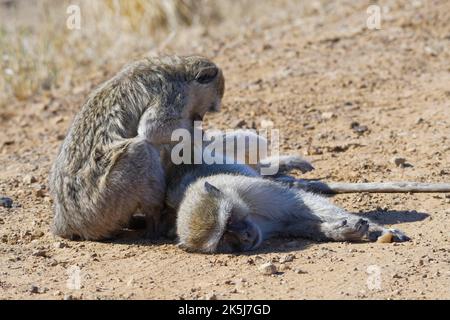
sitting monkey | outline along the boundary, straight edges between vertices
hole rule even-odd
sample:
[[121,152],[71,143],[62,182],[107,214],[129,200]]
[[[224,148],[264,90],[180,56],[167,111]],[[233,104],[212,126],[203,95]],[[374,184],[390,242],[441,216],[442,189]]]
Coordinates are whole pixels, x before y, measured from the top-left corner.
[[148,236],[155,237],[159,232],[160,209],[163,205],[166,186],[165,169],[161,162],[160,155],[164,145],[170,144],[172,131],[181,128],[192,130],[193,122],[202,119],[206,112],[219,110],[224,91],[224,79],[221,70],[212,62],[205,58],[196,56],[179,57],[175,56],[167,56],[158,58],[148,58],[132,63],[98,88],[91,94],[75,118],[60,149],[51,171],[49,182],[50,190],[54,200],[54,215],[53,232],[61,237],[98,240],[110,237],[127,225],[131,217],[139,207],[145,215],[147,222]]

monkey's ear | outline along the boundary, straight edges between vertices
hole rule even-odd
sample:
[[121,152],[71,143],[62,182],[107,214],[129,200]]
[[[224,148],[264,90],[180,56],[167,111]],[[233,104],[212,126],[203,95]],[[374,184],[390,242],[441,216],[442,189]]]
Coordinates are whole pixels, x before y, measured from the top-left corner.
[[210,82],[214,80],[218,73],[218,68],[214,66],[210,66],[212,67],[205,67],[200,69],[200,70],[195,77],[195,80],[200,83],[203,84],[209,83]]
[[215,197],[220,197],[222,196],[222,192],[217,188],[211,184],[206,181],[205,182],[204,186],[206,191],[211,195],[213,195]]

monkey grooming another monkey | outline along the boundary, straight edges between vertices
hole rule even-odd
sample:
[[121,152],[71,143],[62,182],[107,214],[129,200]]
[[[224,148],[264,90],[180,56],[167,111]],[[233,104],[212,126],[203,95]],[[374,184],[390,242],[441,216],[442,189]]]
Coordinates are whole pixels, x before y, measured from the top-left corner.
[[78,238],[92,240],[101,240],[112,236],[128,223],[131,216],[139,208],[146,217],[148,231],[147,236],[154,237],[158,235],[160,211],[164,203],[166,184],[164,168],[160,160],[161,146],[170,144],[172,131],[179,128],[192,130],[194,120],[201,120],[207,111],[218,111],[224,91],[224,79],[221,70],[213,63],[205,58],[197,56],[178,57],[173,55],[159,58],[148,58],[132,63],[92,93],[75,118],[61,147],[50,174],[49,185],[54,201],[54,214],[53,233],[64,238]]
[[265,179],[255,174],[250,174],[246,165],[232,165],[227,168],[222,165],[198,165],[182,169],[184,176],[175,184],[169,184],[166,202],[177,210],[177,233],[181,247],[189,251],[209,253],[220,252],[230,252],[254,250],[266,239],[277,236],[303,237],[319,241],[360,241],[364,240],[375,241],[378,237],[391,232],[394,241],[408,241],[408,237],[398,230],[385,228],[369,220],[350,213],[334,205],[321,196],[298,189],[289,187],[282,183]]

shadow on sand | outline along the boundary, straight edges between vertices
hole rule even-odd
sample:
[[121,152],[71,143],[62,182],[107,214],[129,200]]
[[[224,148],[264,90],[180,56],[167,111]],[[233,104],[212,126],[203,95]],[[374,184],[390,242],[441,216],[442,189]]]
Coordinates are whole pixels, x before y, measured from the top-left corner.
[[[254,251],[237,253],[234,255],[243,255],[250,256],[269,253],[285,253],[302,250],[317,243],[316,241],[300,238],[276,238],[265,241],[261,247]],[[408,211],[382,211],[378,210],[376,211],[372,211],[357,213],[354,214],[370,219],[374,222],[384,225],[395,225],[393,224],[421,221],[427,218],[430,214],[414,211],[416,210]],[[107,243],[123,245],[136,245],[149,246],[172,245],[176,245],[176,240],[166,239],[160,239],[152,240],[144,238],[144,229],[134,230],[126,229],[115,238],[103,241]]]

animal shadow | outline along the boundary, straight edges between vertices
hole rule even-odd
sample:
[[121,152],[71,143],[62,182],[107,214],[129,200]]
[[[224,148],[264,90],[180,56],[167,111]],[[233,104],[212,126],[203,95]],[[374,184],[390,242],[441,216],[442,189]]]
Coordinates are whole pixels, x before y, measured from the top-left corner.
[[429,217],[429,214],[421,212],[417,212],[416,210],[402,210],[404,211],[390,210],[386,211],[382,210],[375,210],[371,211],[358,213],[354,213],[354,214],[371,219],[373,221],[382,225],[386,224],[387,225],[421,221]]

